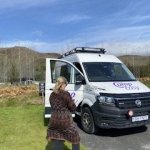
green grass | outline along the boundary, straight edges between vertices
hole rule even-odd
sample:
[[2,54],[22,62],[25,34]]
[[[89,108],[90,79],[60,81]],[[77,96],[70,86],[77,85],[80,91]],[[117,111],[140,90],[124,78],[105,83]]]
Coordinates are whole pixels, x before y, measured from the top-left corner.
[[34,104],[40,104],[42,103],[42,99],[37,95],[39,94],[35,92],[30,94],[25,95],[21,95],[12,97],[13,96],[5,97],[0,98],[0,107],[4,107],[13,106],[13,107],[18,106],[24,106]]
[[36,149],[42,150],[44,149],[44,145],[46,145],[45,136],[45,132],[46,130],[42,123],[42,112],[43,114],[42,106],[37,106],[32,105],[34,106],[14,107],[4,107],[0,109],[0,135],[1,135],[0,142],[0,149],[3,150],[35,150],[33,149],[38,150]]
[[[16,104],[16,102],[14,102],[14,107],[11,102],[11,105],[7,106],[2,105],[2,107],[0,107],[0,150],[52,150],[52,144],[47,142],[46,138],[46,129],[48,128],[43,125],[43,113],[44,109],[43,105],[30,105],[32,104],[24,105],[26,104],[19,106],[20,103]],[[71,150],[71,144],[65,141],[64,150]],[[85,147],[84,149],[82,145],[80,150],[85,150]]]

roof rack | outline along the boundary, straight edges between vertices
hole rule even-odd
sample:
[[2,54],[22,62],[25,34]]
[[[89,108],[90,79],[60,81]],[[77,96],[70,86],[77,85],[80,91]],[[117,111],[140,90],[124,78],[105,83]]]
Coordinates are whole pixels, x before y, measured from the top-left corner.
[[99,48],[85,47],[77,47],[73,49],[63,54],[62,53],[62,57],[64,57],[70,55],[74,53],[92,53],[105,54],[105,52],[106,52],[104,48]]

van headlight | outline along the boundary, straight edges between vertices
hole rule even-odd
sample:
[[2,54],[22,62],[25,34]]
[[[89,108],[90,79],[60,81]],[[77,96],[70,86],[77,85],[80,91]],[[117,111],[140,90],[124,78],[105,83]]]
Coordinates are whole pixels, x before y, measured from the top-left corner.
[[100,104],[108,105],[115,106],[115,99],[111,97],[101,96],[97,96],[97,98]]

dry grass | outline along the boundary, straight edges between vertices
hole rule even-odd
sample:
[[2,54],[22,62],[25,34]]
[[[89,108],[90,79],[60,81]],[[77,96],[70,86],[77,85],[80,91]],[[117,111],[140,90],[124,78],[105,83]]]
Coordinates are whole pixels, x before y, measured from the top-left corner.
[[144,77],[142,78],[138,79],[142,81],[146,81],[150,82],[150,77]]
[[150,79],[149,81],[141,80],[140,81],[150,88]]
[[39,98],[38,91],[38,87],[36,85],[33,85],[29,86],[1,86],[0,89],[0,107],[11,106],[16,106],[25,105],[34,104],[39,105],[37,104],[42,104],[43,102],[41,98],[40,96]]
[[0,86],[0,98],[5,97],[15,97],[20,95],[24,95],[38,92],[38,87],[36,85],[26,86],[13,86],[9,85],[11,86]]

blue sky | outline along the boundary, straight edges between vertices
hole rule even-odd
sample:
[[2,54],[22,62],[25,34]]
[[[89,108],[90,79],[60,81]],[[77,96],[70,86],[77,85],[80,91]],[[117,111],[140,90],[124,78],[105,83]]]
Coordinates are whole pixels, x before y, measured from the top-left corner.
[[0,0],[0,47],[9,47],[18,45],[28,47],[40,52],[59,52],[61,53],[69,49],[80,46],[105,47],[109,54],[110,53],[121,54],[146,54],[150,55],[150,0],[81,0],[12,0],[14,1],[6,0]]

